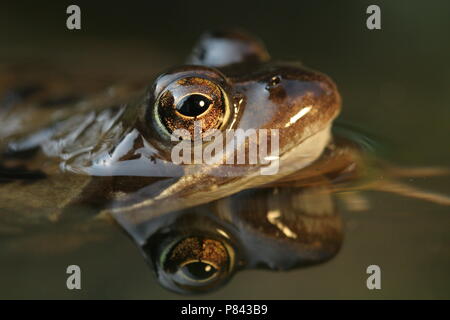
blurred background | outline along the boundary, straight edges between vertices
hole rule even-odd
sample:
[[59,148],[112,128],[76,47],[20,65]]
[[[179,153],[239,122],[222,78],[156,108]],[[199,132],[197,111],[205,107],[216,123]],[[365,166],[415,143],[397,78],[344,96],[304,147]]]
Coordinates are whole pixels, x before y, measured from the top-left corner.
[[[63,70],[77,70],[89,79],[91,71],[116,79],[131,80],[135,77],[152,79],[168,67],[182,63],[199,35],[206,30],[222,28],[242,28],[260,37],[275,59],[300,60],[307,66],[330,75],[338,85],[343,98],[343,111],[341,119],[378,136],[388,151],[384,157],[398,164],[416,166],[450,166],[450,66],[449,61],[450,2],[446,1],[295,1],[131,1],[114,3],[103,1],[7,1],[0,3],[0,63],[22,63],[30,66],[52,64]],[[343,213],[346,224],[346,239],[342,251],[335,259],[324,265],[285,273],[262,271],[247,271],[240,273],[224,288],[212,294],[198,297],[212,299],[257,299],[354,298],[358,299],[401,298],[450,298],[450,208],[388,194],[366,193],[371,205],[369,211],[358,213]],[[108,240],[91,242],[71,252],[52,254],[34,251],[32,246],[21,246],[27,239],[17,239],[17,246],[0,244],[0,298],[89,298],[150,299],[183,298],[160,287],[132,242],[112,226]],[[449,177],[428,179],[414,179],[409,182],[418,187],[450,194]],[[70,291],[65,288],[66,275],[65,270],[68,264],[78,264],[82,269],[82,291]],[[370,291],[366,288],[366,267],[371,264],[380,265],[382,272],[382,290]],[[74,31],[66,29],[66,7],[74,3],[81,7],[82,30]],[[375,3],[381,7],[381,30],[370,31],[366,27],[366,7]]]

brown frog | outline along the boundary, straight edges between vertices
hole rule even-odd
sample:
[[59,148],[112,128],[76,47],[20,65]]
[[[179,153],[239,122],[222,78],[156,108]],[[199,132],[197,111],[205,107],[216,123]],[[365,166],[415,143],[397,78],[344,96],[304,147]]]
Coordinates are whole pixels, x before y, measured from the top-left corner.
[[[10,72],[0,78],[4,96],[0,106],[0,209],[1,231],[12,234],[29,229],[43,222],[79,221],[112,217],[136,242],[165,287],[178,292],[204,292],[218,287],[227,281],[235,271],[250,268],[287,269],[325,262],[337,253],[342,241],[342,223],[337,213],[334,192],[365,188],[380,189],[423,198],[443,204],[450,204],[447,197],[414,190],[385,178],[382,182],[366,179],[383,166],[366,153],[354,134],[332,134],[332,123],[340,112],[341,99],[336,86],[328,76],[297,64],[273,61],[260,41],[244,32],[210,32],[201,38],[185,65],[171,69],[157,78],[151,87],[143,89],[143,84],[118,85],[94,94],[101,83],[77,83],[72,92],[82,92],[91,98],[83,99],[67,90],[56,78],[49,84],[13,85],[25,79],[16,79]],[[221,149],[215,141],[232,130],[247,133],[257,132],[256,139],[226,140]],[[239,164],[238,151],[248,154],[266,145],[271,150],[252,164],[249,156]],[[442,170],[411,170],[408,174],[441,174]],[[195,151],[203,155],[208,147],[211,162],[195,158]],[[186,162],[174,161],[174,151],[182,158]],[[383,168],[393,176],[403,173]],[[271,133],[261,139],[262,133]]]

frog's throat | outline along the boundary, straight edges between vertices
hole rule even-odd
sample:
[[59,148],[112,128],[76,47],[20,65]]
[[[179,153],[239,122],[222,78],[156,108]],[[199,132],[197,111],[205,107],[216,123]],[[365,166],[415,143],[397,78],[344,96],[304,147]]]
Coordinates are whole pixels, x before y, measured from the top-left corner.
[[138,243],[143,244],[152,232],[154,227],[152,223],[147,225],[146,222],[150,222],[154,218],[163,214],[198,205],[225,197],[246,189],[255,187],[272,182],[299,170],[306,167],[318,159],[331,139],[331,125],[329,125],[305,139],[280,156],[280,171],[275,175],[261,175],[259,170],[255,170],[248,175],[230,181],[219,186],[214,185],[208,190],[196,192],[186,197],[177,197],[176,201],[173,196],[178,195],[191,186],[201,182],[204,178],[203,176],[195,177],[190,176],[182,178],[155,197],[141,201],[125,207],[117,207],[110,210],[116,220],[134,239]]

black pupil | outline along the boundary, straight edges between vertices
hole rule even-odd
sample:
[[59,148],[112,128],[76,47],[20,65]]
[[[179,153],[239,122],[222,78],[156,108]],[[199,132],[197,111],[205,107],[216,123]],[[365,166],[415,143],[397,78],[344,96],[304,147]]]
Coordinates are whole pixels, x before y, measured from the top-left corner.
[[177,108],[178,112],[185,116],[195,117],[205,112],[211,104],[211,100],[202,95],[197,94],[193,94],[184,98],[178,103]]
[[210,264],[202,262],[192,262],[182,267],[182,271],[186,274],[185,275],[194,280],[204,280],[208,279],[214,275],[217,271],[217,269],[215,268]]

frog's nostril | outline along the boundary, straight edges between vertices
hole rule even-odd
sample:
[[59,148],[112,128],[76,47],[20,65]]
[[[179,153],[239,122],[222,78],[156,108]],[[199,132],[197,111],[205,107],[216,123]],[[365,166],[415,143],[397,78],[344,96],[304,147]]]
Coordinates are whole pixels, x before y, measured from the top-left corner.
[[278,85],[281,81],[281,76],[277,75],[278,76],[273,76],[268,82],[266,86],[266,90],[269,90],[274,87]]

